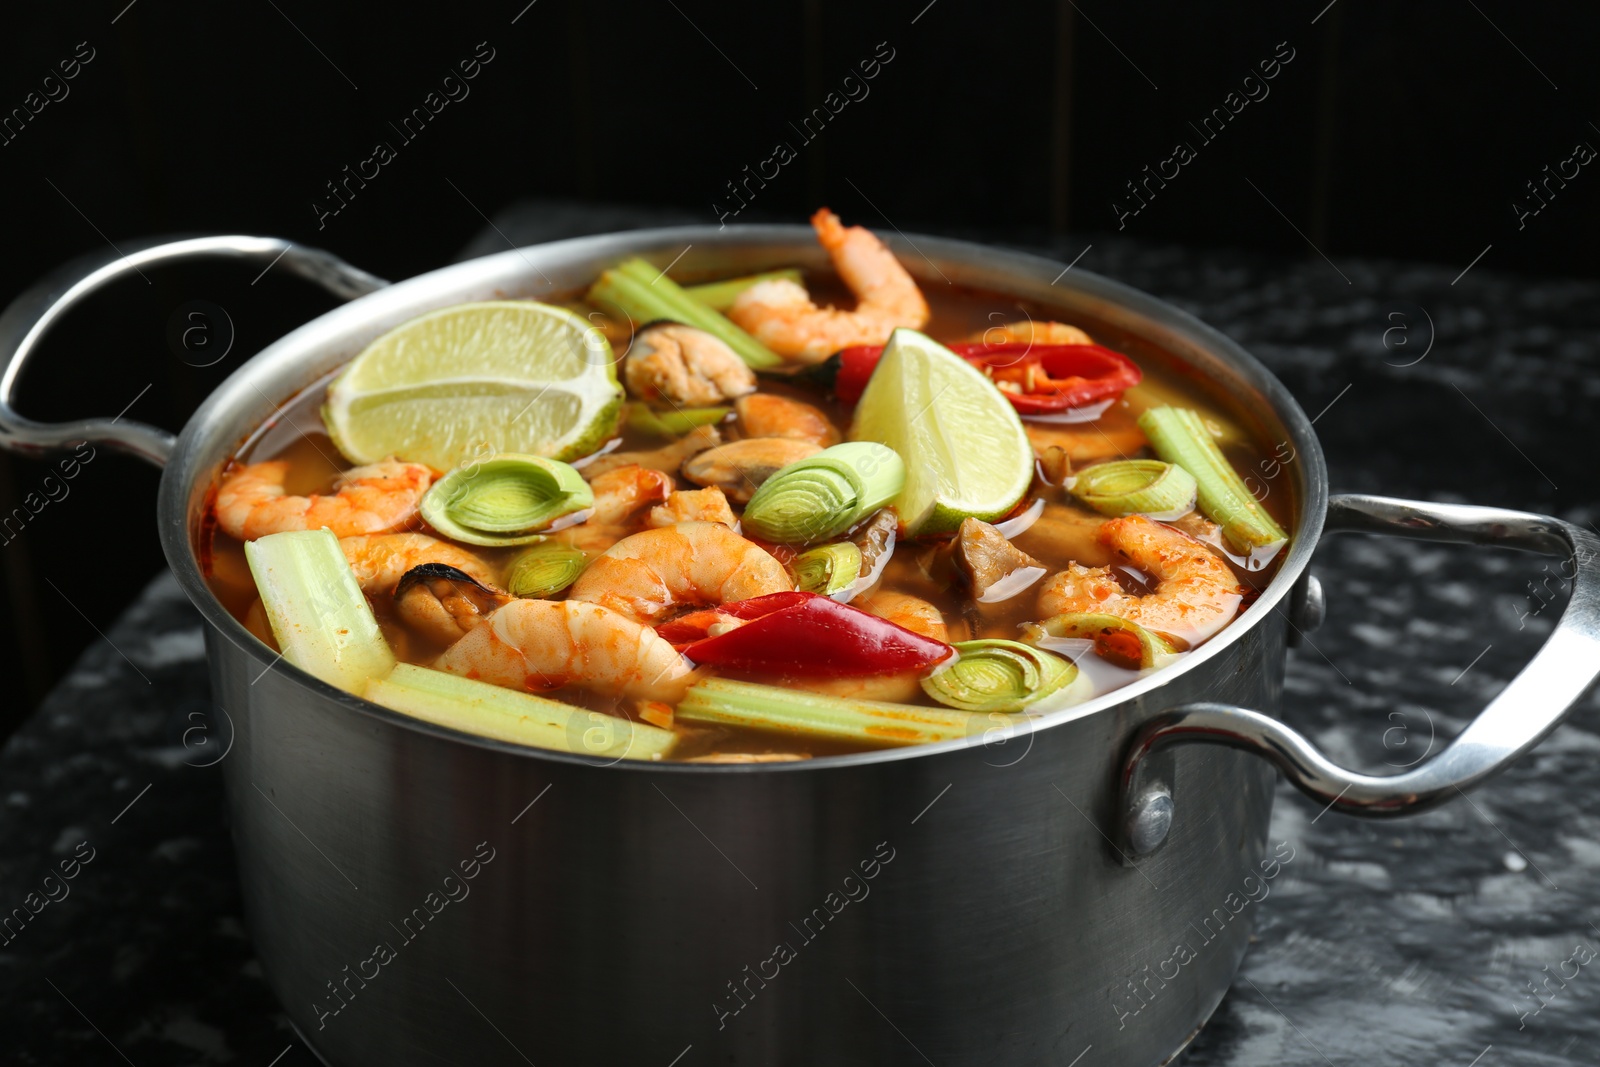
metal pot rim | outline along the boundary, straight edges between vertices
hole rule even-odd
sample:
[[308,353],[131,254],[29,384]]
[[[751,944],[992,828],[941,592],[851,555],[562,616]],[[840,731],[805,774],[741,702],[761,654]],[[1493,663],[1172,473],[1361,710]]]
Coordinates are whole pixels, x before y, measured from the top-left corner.
[[[323,698],[390,725],[527,759],[689,774],[801,773],[937,755],[983,743],[980,736],[922,745],[780,763],[731,765],[605,759],[516,745],[436,726],[355,697],[279,660],[222,606],[205,581],[194,549],[188,509],[199,478],[212,479],[215,467],[195,464],[219,411],[237,394],[259,389],[267,369],[311,349],[311,335],[345,319],[369,318],[378,304],[397,322],[423,312],[426,294],[447,284],[500,278],[519,267],[541,273],[536,260],[566,255],[609,260],[656,245],[789,244],[815,251],[810,227],[784,225],[659,228],[577,238],[516,249],[434,270],[360,297],[317,318],[268,345],[217,386],[185,425],[161,480],[158,509],[163,550],[180,586],[217,635],[238,645],[265,671],[280,669]],[[1310,421],[1286,387],[1242,346],[1186,312],[1131,287],[1077,267],[1063,272],[1061,264],[1040,256],[947,238],[904,234],[886,239],[915,274],[923,274],[920,259],[942,274],[934,260],[980,275],[1002,269],[1060,293],[1075,293],[1159,327],[1233,375],[1234,392],[1241,386],[1257,393],[1280,422],[1298,458],[1298,511],[1289,552],[1272,581],[1240,618],[1182,661],[1082,704],[1027,720],[1013,736],[1020,738],[1114,708],[1147,695],[1219,655],[1280,606],[1304,571],[1324,528],[1328,491],[1325,461]],[[995,283],[994,291],[1005,292],[1011,287]],[[969,280],[983,288],[981,276]]]

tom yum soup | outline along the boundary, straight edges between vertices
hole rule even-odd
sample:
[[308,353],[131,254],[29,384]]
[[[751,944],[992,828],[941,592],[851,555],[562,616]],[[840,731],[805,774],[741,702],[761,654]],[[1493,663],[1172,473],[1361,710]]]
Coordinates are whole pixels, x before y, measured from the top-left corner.
[[1174,662],[1227,628],[1271,576],[1290,536],[1286,501],[1254,499],[1238,473],[1262,464],[1266,452],[1197,385],[1102,346],[1076,325],[1046,320],[1006,296],[948,288],[925,294],[875,235],[822,209],[811,219],[837,277],[811,278],[795,268],[685,287],[638,258],[614,265],[565,305],[511,300],[446,307],[396,327],[319,385],[290,401],[221,475],[209,524],[208,576],[217,595],[256,637],[319,679],[403,714],[502,741],[611,758],[737,763],[789,760],[970,736],[1079,703]]

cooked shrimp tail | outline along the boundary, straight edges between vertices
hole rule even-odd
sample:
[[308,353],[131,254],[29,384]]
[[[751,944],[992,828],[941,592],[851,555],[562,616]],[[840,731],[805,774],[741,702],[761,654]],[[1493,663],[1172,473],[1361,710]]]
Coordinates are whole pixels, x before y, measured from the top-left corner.
[[857,307],[850,311],[816,305],[802,285],[783,279],[760,282],[741,293],[728,313],[732,320],[780,355],[804,362],[816,362],[845,347],[856,345],[882,345],[896,327],[922,328],[930,318],[928,304],[910,274],[874,234],[860,226],[845,227],[837,215],[823,207],[812,218],[813,225],[839,276],[857,297]]
[[624,537],[594,561],[569,591],[569,600],[596,603],[642,623],[664,618],[674,607],[688,605],[714,605],[794,589],[787,571],[771,554],[719,522],[685,522]]
[[1086,568],[1075,563],[1048,579],[1039,595],[1039,610],[1046,616],[1081,613],[1111,614],[1157,632],[1177,637],[1188,646],[1198,645],[1219,631],[1235,616],[1244,592],[1228,565],[1210,548],[1183,532],[1137,514],[1103,522],[1097,538],[1138,570],[1153,577],[1155,589],[1147,595],[1128,594],[1109,567]]
[[434,664],[438,669],[513,689],[538,692],[576,685],[602,694],[675,703],[697,676],[686,660],[651,628],[599,605],[574,601],[516,600],[499,608],[448,648]]
[[432,482],[432,471],[425,465],[388,460],[347,470],[337,478],[332,495],[290,496],[284,488],[290,465],[287,461],[277,460],[246,465],[227,475],[218,489],[215,506],[216,521],[225,532],[240,540],[252,540],[272,533],[328,528],[338,537],[389,532],[403,528],[415,517],[419,503]]

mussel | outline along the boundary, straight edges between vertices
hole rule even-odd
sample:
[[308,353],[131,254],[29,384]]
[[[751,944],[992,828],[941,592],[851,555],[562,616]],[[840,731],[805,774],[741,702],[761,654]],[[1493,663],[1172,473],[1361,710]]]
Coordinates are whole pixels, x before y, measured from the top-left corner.
[[394,600],[396,614],[417,633],[439,645],[448,646],[481,623],[495,609],[513,599],[510,595],[478,582],[462,570],[445,564],[428,563],[412,568],[403,575],[395,589]]
[[822,451],[815,443],[790,438],[772,437],[746,439],[708,449],[689,458],[682,466],[683,477],[700,486],[716,486],[722,489],[728,499],[740,504],[747,503],[765,480],[782,468]]
[[756,391],[755,373],[725,342],[700,329],[672,322],[658,322],[646,326],[636,334],[624,363],[624,380],[631,394],[647,400],[662,399],[679,406],[709,406]]

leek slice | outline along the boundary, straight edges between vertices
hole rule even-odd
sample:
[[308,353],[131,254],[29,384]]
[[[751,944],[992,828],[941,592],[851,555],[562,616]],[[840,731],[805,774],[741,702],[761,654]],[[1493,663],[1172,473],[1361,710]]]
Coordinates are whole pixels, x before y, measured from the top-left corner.
[[548,543],[536,545],[512,560],[507,569],[505,583],[507,591],[518,598],[543,599],[553,597],[576,581],[597,554],[565,545]]
[[529,454],[503,453],[466,463],[440,478],[422,499],[420,510],[424,520],[450,539],[481,546],[504,546],[542,541],[544,532],[558,519],[593,506],[593,492],[578,470],[564,463]]
[[1160,667],[1172,661],[1178,653],[1177,647],[1160,635],[1144,627],[1115,615],[1094,613],[1078,613],[1056,616],[1039,623],[1026,624],[1023,628],[1023,641],[1045,649],[1051,639],[1080,639],[1092,641],[1095,654],[1115,665],[1132,671]]
[[325,528],[313,531],[293,531],[268,535],[245,544],[245,554],[268,620],[284,659],[323,681],[359,696],[370,679],[386,675],[396,663],[334,533]]
[[1221,525],[1225,536],[1232,545],[1247,556],[1257,549],[1286,541],[1288,535],[1254,497],[1219,448],[1198,413],[1190,409],[1163,407],[1147,410],[1137,421],[1160,458],[1186,469],[1196,480],[1199,507],[1206,516]]
[[953,644],[959,656],[921,680],[922,689],[933,699],[950,707],[969,712],[1018,712],[1073,682],[1079,674],[1076,664],[1045,650],[1005,639],[978,639]]
[[805,736],[866,746],[905,746],[982,735],[991,719],[987,715],[876,701],[849,699],[715,677],[691,686],[675,711],[677,722],[729,725],[767,732]]
[[657,321],[666,320],[696,327],[714,335],[732,348],[748,366],[757,369],[777,367],[785,361],[717,311],[694,299],[662,272],[645,261],[635,258],[604,272],[589,290],[586,299],[589,303],[620,312],[638,326]]
[[802,284],[802,272],[796,268],[787,268],[716,282],[685,287],[684,292],[699,302],[719,312],[727,311],[742,292],[760,282],[776,280],[784,280]]
[[853,586],[861,575],[863,558],[860,548],[852,542],[844,541],[817,547],[800,554],[792,563],[797,590],[836,598]]
[[399,664],[386,679],[376,679],[367,684],[366,699],[412,717],[479,736],[545,749],[616,759],[659,760],[670,753],[678,738],[674,732],[545,698],[419,666]]
[[1073,496],[1100,513],[1118,517],[1133,514],[1143,514],[1159,519],[1175,519],[1191,511],[1196,501],[1197,480],[1181,466],[1156,460],[1119,460],[1093,465],[1076,474],[1067,483]]
[[906,482],[906,463],[892,448],[874,442],[862,441],[836,445],[781,468],[762,483],[748,502],[742,518],[745,528],[761,538],[783,544],[808,544],[835,538],[898,496]]

